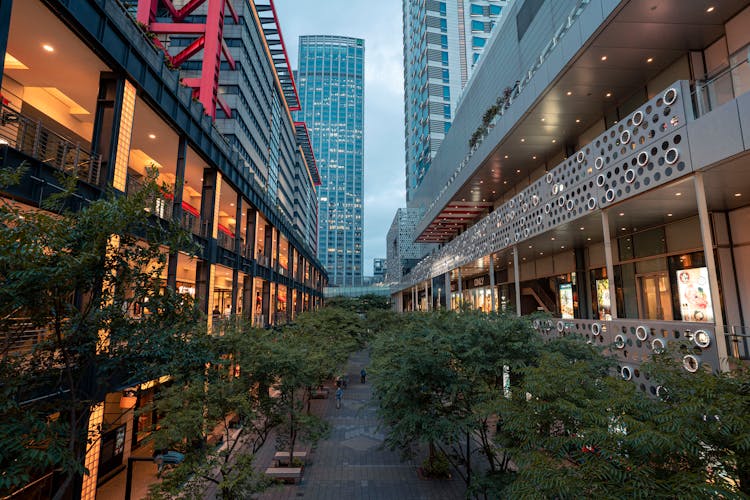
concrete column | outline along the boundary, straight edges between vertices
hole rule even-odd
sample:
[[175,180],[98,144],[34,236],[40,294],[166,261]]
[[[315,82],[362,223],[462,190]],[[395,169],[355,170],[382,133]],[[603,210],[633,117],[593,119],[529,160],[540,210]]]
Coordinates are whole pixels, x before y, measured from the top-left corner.
[[719,370],[723,372],[729,371],[728,358],[728,353],[724,331],[724,321],[720,302],[721,298],[719,287],[718,277],[713,248],[713,239],[709,214],[707,206],[703,176],[703,172],[695,172],[694,181],[704,256],[708,273],[715,327],[715,338],[719,361]]
[[515,294],[516,311],[516,315],[520,317],[521,315],[521,301],[520,278],[520,271],[519,264],[518,251],[517,246],[513,246],[514,266],[514,272]]
[[459,308],[460,309],[463,303],[463,296],[462,291],[463,293],[462,284],[462,277],[461,273],[460,268],[457,268],[457,274],[458,282],[457,286],[458,290],[458,299],[457,304]]
[[241,266],[242,242],[240,229],[242,222],[243,198],[238,195],[236,204],[235,221],[235,227],[234,231],[235,235],[234,248],[235,256],[233,269],[233,273],[231,297],[231,315],[237,315],[237,303],[239,296],[239,289],[240,285],[239,278],[239,270]]
[[[182,207],[187,150],[187,140],[185,136],[180,136],[178,146],[176,168],[174,191],[173,196],[172,219],[180,225],[184,213]],[[167,287],[176,290],[176,280],[179,255],[177,251],[170,253],[168,261]]]
[[497,312],[497,307],[495,293],[494,257],[491,253],[489,256],[489,277],[491,301],[491,312]]
[[602,210],[601,214],[602,218],[602,223],[604,243],[605,257],[607,276],[609,288],[610,302],[610,311],[612,319],[617,319],[617,312],[616,289],[614,279],[614,275],[612,253],[608,213],[606,210]]
[[451,287],[450,272],[446,272],[444,276],[445,286],[444,284],[445,289],[446,299],[446,310],[452,310],[451,297],[452,293],[451,291]]
[[426,307],[426,311],[430,311],[431,307],[431,298],[429,292],[429,279],[425,284],[425,291]]

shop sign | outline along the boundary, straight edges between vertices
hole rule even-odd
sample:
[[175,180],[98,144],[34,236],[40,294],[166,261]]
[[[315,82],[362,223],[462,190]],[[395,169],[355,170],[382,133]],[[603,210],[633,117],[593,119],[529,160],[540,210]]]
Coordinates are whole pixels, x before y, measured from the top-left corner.
[[559,291],[561,315],[563,319],[574,319],[574,310],[573,289],[571,283],[564,283],[559,285]]
[[681,314],[683,321],[700,322],[713,322],[713,310],[708,278],[708,272],[706,267],[701,267],[676,271],[678,287]]

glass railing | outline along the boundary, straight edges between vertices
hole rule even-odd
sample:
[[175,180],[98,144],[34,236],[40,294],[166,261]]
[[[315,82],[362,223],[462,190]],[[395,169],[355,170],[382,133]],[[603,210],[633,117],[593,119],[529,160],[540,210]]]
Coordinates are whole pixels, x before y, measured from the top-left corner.
[[46,127],[42,120],[33,119],[5,105],[0,108],[0,144],[7,145],[33,158],[49,165],[58,170],[74,176],[81,180],[98,186],[100,180],[101,160],[100,155],[95,155],[81,147],[80,143],[70,140]]
[[692,91],[692,95],[695,113],[695,119],[750,91],[750,63],[747,58],[738,63],[725,69],[709,79],[695,81]]

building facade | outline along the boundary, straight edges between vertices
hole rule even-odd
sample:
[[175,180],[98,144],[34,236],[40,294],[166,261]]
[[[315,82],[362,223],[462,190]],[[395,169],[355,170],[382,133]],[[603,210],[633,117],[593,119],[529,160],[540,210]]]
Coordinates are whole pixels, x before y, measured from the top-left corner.
[[363,201],[364,159],[363,146],[364,112],[364,40],[339,36],[317,35],[300,37],[297,78],[302,108],[298,114],[308,127],[319,169],[322,183],[318,191],[319,214],[318,235],[318,255],[327,270],[332,286],[361,286],[363,271]]
[[[164,285],[195,298],[211,329],[213,316],[232,313],[258,326],[278,325],[292,320],[301,312],[321,307],[328,275],[315,253],[315,162],[304,124],[293,121],[291,113],[298,103],[288,62],[275,56],[281,43],[272,4],[245,2],[236,12],[223,0],[190,1],[177,11],[170,2],[156,1],[83,0],[74,2],[51,0],[0,1],[0,42],[5,54],[2,76],[2,116],[0,146],[5,167],[26,163],[34,174],[0,194],[31,210],[40,209],[46,197],[55,191],[59,172],[76,172],[79,198],[99,198],[106,189],[127,195],[138,191],[148,170],[154,168],[167,191],[148,208],[154,218],[177,222],[190,233],[201,250],[197,256],[177,253],[168,256],[169,265],[162,278]],[[148,405],[160,380],[143,381],[127,391],[138,396],[123,402],[125,392],[117,389],[91,410],[89,429],[101,429],[101,438],[91,441],[85,462],[90,474],[84,477],[80,497],[95,498],[98,483],[122,466],[159,418],[146,412],[136,419],[134,412]],[[33,487],[54,488],[54,472]],[[116,434],[119,445],[112,446],[107,437]],[[27,346],[10,347],[21,355]],[[184,37],[201,30],[201,36]],[[193,58],[201,50],[203,59]]]
[[414,191],[422,181],[451,124],[461,92],[479,59],[494,26],[507,4],[508,0],[473,0],[431,1],[403,0],[404,83],[405,93],[406,189],[408,207]]
[[747,272],[750,219],[750,138],[746,132],[750,110],[750,34],[750,8],[745,0],[720,3],[663,1],[651,7],[634,0],[519,0],[510,8],[502,28],[494,32],[467,87],[448,135],[411,202],[424,211],[415,229],[415,241],[441,245],[414,267],[394,289],[394,302],[399,310],[452,308],[464,303],[484,311],[504,309],[523,314],[544,310],[555,319],[534,323],[541,335],[581,334],[597,344],[611,345],[623,378],[634,381],[642,391],[655,394],[657,389],[639,369],[640,362],[667,345],[687,340],[694,349],[681,355],[685,370],[726,369],[728,357],[748,358],[747,322],[750,312],[750,289]]
[[376,283],[380,283],[384,281],[386,275],[387,269],[387,258],[374,258],[373,261],[373,281]]
[[386,236],[386,266],[385,283],[399,283],[404,276],[436,245],[415,242],[414,229],[421,219],[422,211],[418,209],[402,208],[398,209]]

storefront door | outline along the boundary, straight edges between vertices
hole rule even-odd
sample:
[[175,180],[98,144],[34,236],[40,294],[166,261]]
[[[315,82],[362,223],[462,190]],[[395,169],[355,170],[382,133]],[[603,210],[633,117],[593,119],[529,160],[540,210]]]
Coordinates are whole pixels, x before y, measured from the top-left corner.
[[664,272],[636,276],[638,285],[637,289],[638,293],[639,315],[641,319],[673,320],[672,304],[668,274]]

